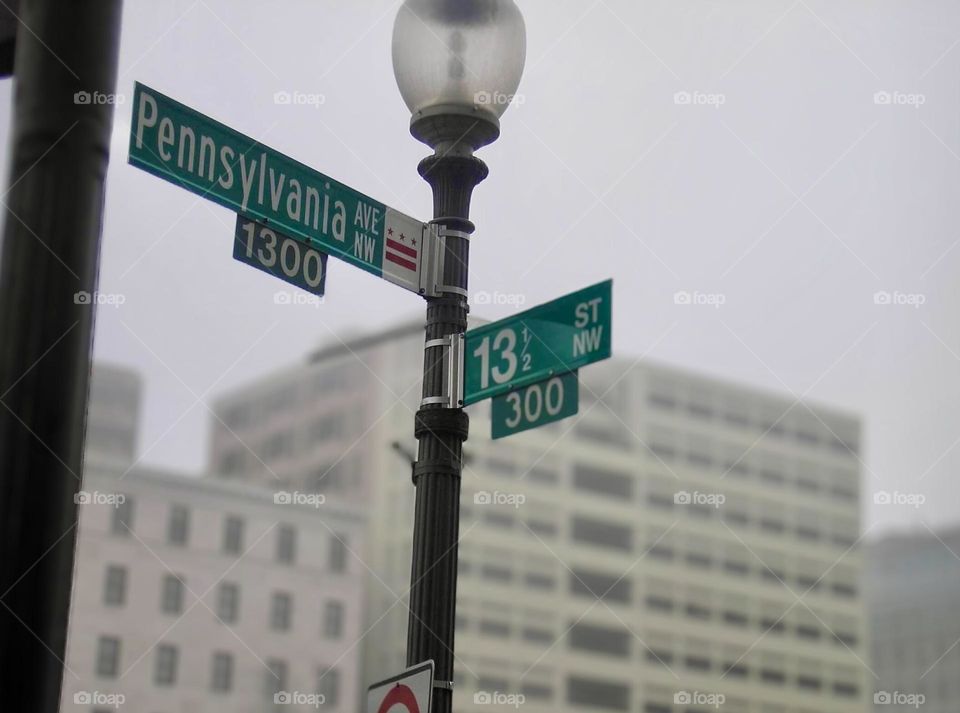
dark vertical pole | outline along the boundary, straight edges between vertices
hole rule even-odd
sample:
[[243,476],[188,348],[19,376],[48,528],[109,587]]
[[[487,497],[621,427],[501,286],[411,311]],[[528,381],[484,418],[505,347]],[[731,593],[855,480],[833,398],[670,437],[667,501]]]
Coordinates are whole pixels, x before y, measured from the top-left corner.
[[77,513],[74,495],[79,491],[94,312],[88,301],[75,296],[96,291],[106,168],[109,151],[113,104],[101,100],[115,89],[121,0],[22,0],[19,9],[21,24],[16,44],[12,150],[8,192],[2,197],[3,239],[0,255],[0,698],[2,710],[56,713],[59,706],[71,590]]
[[[434,660],[436,685],[433,695],[432,713],[450,713],[452,705],[453,660],[459,529],[459,505],[463,444],[468,434],[468,416],[462,409],[427,403],[417,412],[415,434],[419,441],[418,459],[414,466],[416,495],[407,651],[408,667],[427,660]],[[414,121],[413,135],[435,147],[436,153],[419,164],[419,173],[433,188],[435,224],[460,234],[446,238],[443,283],[446,289],[442,296],[427,299],[426,343],[466,331],[469,308],[467,304],[469,240],[475,226],[468,220],[473,189],[487,176],[487,166],[472,154],[474,149],[493,140],[499,132],[495,127],[464,122],[461,117]],[[423,395],[427,398],[444,394],[446,348],[430,345],[425,349]]]

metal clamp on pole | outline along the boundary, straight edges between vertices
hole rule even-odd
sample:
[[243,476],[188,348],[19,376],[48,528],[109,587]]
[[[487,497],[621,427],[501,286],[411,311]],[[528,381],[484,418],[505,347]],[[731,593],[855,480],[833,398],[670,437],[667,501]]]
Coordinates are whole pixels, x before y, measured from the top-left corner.
[[423,240],[425,247],[423,254],[420,276],[420,294],[429,297],[438,297],[448,294],[457,294],[464,297],[468,296],[467,290],[457,286],[443,284],[443,276],[446,252],[446,242],[448,238],[453,237],[466,240],[470,240],[471,235],[467,232],[436,224],[428,224]]
[[432,405],[438,405],[448,408],[458,408],[463,405],[464,391],[463,371],[465,338],[463,333],[454,333],[444,338],[425,341],[425,349],[442,348],[446,349],[444,389],[443,394],[424,397],[421,401],[421,406]]

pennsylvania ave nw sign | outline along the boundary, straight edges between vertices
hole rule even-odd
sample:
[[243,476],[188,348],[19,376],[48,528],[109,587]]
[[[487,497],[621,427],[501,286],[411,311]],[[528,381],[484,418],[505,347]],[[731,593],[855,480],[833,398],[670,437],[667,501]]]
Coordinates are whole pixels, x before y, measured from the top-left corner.
[[407,289],[418,293],[423,241],[428,226],[312,169],[138,82],[135,86],[129,156],[129,163],[227,208],[271,226],[296,239]]

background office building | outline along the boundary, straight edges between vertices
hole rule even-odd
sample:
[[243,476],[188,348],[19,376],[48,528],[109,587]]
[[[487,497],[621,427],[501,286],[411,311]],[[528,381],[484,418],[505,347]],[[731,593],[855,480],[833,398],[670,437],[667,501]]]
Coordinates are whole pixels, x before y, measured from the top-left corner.
[[872,666],[877,676],[875,683],[875,710],[883,713],[918,709],[910,702],[924,696],[920,709],[926,713],[956,713],[960,708],[960,527],[937,533],[925,530],[916,533],[890,535],[870,545],[865,554],[866,570],[865,593],[871,632]]
[[[257,713],[274,708],[276,694],[301,704],[278,705],[282,711],[317,710],[310,703],[324,697],[323,710],[354,713],[359,707],[359,656],[355,643],[362,633],[362,564],[350,552],[363,546],[363,524],[357,509],[335,504],[312,505],[275,502],[275,488],[247,486],[133,466],[132,451],[111,436],[109,444],[96,442],[103,429],[91,428],[81,497],[76,569],[61,709],[86,713],[112,710],[118,694],[123,696],[121,709],[149,713]],[[106,418],[95,410],[105,406],[108,413],[131,406],[128,373],[98,367],[93,380],[91,424]],[[122,404],[111,402],[115,394],[122,394]],[[121,383],[111,383],[114,374],[120,374]],[[126,462],[117,456],[131,453]]]
[[[506,695],[523,695],[525,710],[666,713],[712,710],[721,695],[729,713],[864,713],[872,690],[865,667],[864,619],[859,589],[859,421],[851,415],[669,368],[617,358],[582,371],[580,417],[491,443],[488,402],[471,408],[471,434],[463,483],[454,709],[479,711]],[[303,362],[222,397],[214,407],[227,426],[214,423],[211,471],[231,482],[262,483],[275,474],[290,485],[343,497],[368,507],[366,560],[372,572],[366,585],[368,635],[363,642],[366,679],[396,673],[404,664],[413,503],[409,464],[393,446],[415,452],[411,423],[420,398],[422,326],[416,324],[322,349]]]

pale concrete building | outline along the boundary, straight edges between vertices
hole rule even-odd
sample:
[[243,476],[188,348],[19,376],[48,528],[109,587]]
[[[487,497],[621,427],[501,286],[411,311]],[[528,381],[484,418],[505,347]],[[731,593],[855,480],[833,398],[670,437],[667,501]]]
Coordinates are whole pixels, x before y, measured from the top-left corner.
[[[860,578],[860,425],[856,416],[817,406],[811,411],[785,397],[658,365],[616,359],[582,370],[580,416],[502,441],[490,442],[489,403],[471,408],[471,433],[463,482],[455,706],[461,712],[524,701],[524,710],[669,713],[713,710],[718,701],[728,713],[864,713],[873,688],[868,679]],[[370,630],[363,641],[366,681],[397,672],[404,664],[413,504],[409,467],[391,447],[395,442],[413,451],[412,422],[420,397],[422,327],[414,324],[321,349],[306,360],[220,398],[214,406],[227,427],[214,424],[211,470],[224,479],[255,484],[278,478],[305,490],[339,494],[367,507],[367,619]]]
[[[277,497],[277,490],[164,472],[123,463],[115,441],[105,448],[94,442],[98,430],[91,429],[81,502],[75,578],[61,710],[90,713],[116,709],[149,713],[261,713],[266,710],[313,711],[322,699],[321,709],[333,713],[354,713],[360,705],[359,651],[353,644],[362,635],[363,565],[352,553],[363,549],[364,525],[359,511],[347,505]],[[93,387],[115,394],[119,386],[105,387],[112,372],[98,371]],[[113,454],[104,460],[96,456],[105,450]],[[102,405],[102,390],[91,402]]]
[[140,402],[142,386],[140,375],[129,369],[115,365],[97,363],[91,374],[86,438],[85,459],[99,463],[132,464],[135,458],[138,430],[140,422]]
[[956,713],[960,708],[960,527],[934,533],[924,530],[918,532],[890,535],[870,544],[866,550],[865,598],[870,622],[872,666],[876,674],[874,708],[879,713],[922,710],[926,713]]

